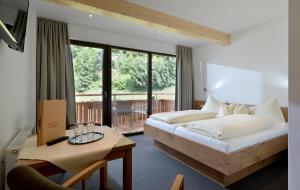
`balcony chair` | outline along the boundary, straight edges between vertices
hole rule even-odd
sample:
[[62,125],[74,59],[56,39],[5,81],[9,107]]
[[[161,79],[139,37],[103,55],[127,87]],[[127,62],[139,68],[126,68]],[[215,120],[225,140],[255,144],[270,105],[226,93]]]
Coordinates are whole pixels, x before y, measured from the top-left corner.
[[103,160],[102,161],[98,161],[81,171],[69,179],[61,185],[56,184],[40,174],[34,169],[28,166],[18,166],[13,169],[8,173],[7,178],[7,182],[10,190],[22,190],[26,189],[35,190],[71,190],[73,186],[82,181],[82,189],[85,189],[86,185],[86,181],[95,171],[100,169],[101,177],[104,183],[100,185],[101,189],[106,189],[107,183],[107,161]]
[[[135,113],[142,114],[147,116],[147,101],[146,99],[146,103],[141,105],[135,106],[133,106],[133,112]],[[157,113],[161,112],[159,110],[160,100],[156,99],[154,98],[156,97],[152,97],[152,113],[155,114],[153,113]]]
[[171,188],[171,190],[184,190],[184,176],[179,174],[178,174],[175,179]]
[[113,108],[113,112],[114,122],[116,126],[118,123],[118,119],[121,117],[127,117],[129,116],[130,123],[130,127],[132,127],[133,119],[133,101],[131,100],[128,100],[124,101],[116,101],[114,104]]

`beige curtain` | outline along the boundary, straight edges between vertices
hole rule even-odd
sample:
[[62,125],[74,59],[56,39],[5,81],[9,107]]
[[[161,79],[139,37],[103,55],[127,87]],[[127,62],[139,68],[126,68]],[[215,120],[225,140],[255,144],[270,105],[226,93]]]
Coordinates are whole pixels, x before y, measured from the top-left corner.
[[181,46],[176,46],[176,54],[177,74],[176,97],[176,109],[179,110],[185,110],[192,109],[193,105],[193,83],[192,52],[192,48]]
[[67,105],[67,124],[70,125],[75,123],[75,95],[74,78],[72,57],[71,52],[68,34],[68,27],[66,23],[50,20],[42,18],[38,18],[37,35],[37,100],[66,99]]

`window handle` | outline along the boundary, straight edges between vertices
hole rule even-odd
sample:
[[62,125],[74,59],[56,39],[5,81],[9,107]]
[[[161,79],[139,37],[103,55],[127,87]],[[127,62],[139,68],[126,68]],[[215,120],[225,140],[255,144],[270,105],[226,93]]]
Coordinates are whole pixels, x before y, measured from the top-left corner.
[[107,97],[107,93],[108,92],[104,91],[104,95],[106,99],[108,96]]

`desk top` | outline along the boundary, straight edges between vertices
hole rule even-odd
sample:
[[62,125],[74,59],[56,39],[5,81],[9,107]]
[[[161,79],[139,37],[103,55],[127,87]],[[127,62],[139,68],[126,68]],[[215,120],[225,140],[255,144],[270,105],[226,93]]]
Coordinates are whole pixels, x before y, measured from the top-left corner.
[[[130,139],[124,136],[119,140],[119,141],[112,149],[111,153],[128,149],[135,147],[136,143]],[[41,167],[51,164],[47,161],[43,160],[32,160],[22,159],[18,159],[16,165],[28,165],[37,167]]]

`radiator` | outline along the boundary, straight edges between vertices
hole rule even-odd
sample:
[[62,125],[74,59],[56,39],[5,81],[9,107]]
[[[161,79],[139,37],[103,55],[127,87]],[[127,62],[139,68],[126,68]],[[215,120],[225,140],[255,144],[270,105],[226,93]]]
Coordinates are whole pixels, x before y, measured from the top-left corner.
[[[14,139],[11,141],[10,145],[6,148],[5,155],[5,179],[9,171],[14,167],[15,167],[16,161],[21,147],[26,138],[32,133],[33,127],[28,127],[21,129]],[[8,190],[6,179],[5,182],[5,189]]]

